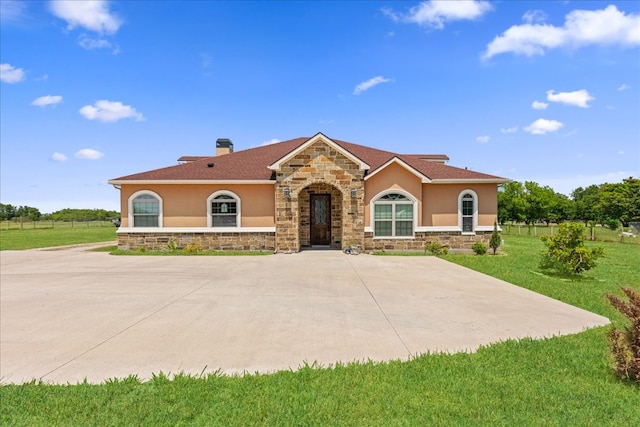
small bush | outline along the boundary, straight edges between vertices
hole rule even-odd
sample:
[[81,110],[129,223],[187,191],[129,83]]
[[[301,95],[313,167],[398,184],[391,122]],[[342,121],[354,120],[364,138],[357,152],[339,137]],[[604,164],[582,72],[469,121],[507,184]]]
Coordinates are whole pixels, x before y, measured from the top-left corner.
[[448,247],[444,246],[439,242],[437,241],[433,241],[435,242],[427,243],[425,245],[425,252],[428,251],[432,253],[433,255],[437,256],[443,254],[447,254],[448,252]]
[[177,249],[177,244],[175,240],[174,239],[170,239],[167,244],[168,249],[171,251],[176,251]]
[[187,253],[198,253],[203,251],[204,250],[203,246],[199,243],[192,243],[194,242],[190,243],[184,248],[184,252]]
[[476,255],[483,255],[487,253],[487,247],[482,241],[478,241],[473,244],[472,249]]
[[603,247],[597,247],[590,249],[585,246],[583,237],[584,229],[584,225],[577,223],[562,223],[558,228],[557,234],[553,236],[545,236],[540,239],[547,245],[548,251],[542,255],[539,266],[543,269],[553,269],[563,274],[578,274],[596,267],[596,259],[602,256],[604,252]]
[[629,299],[628,303],[613,295],[606,295],[613,306],[628,318],[630,325],[626,327],[623,332],[614,327],[609,331],[608,336],[611,351],[614,361],[613,368],[617,375],[624,379],[629,379],[640,383],[640,293],[629,288],[622,288],[623,291]]
[[607,219],[604,223],[605,226],[611,230],[614,231],[620,228],[620,221],[617,219]]
[[494,227],[491,236],[489,244],[489,246],[492,250],[493,251],[493,255],[495,255],[498,248],[500,247],[501,243],[501,239],[500,234],[497,227],[497,224],[494,220]]

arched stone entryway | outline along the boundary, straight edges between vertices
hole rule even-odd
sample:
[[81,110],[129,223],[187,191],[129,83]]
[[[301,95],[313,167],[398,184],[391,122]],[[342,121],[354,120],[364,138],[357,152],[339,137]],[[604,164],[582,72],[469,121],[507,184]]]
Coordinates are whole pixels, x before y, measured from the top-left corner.
[[335,186],[325,183],[314,183],[302,189],[298,193],[299,224],[299,240],[301,248],[318,248],[323,247],[337,249],[341,249],[343,237],[342,229],[343,219],[343,193]]

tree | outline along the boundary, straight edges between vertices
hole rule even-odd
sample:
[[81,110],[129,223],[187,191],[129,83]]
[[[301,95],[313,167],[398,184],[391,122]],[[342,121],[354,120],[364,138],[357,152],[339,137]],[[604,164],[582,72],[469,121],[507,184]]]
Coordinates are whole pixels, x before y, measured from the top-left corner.
[[29,220],[34,221],[39,220],[41,216],[40,212],[37,208],[28,206],[21,206],[17,208],[15,217],[23,217]]
[[521,182],[512,181],[504,184],[498,193],[498,221],[502,224],[509,221],[520,222],[525,220],[525,216],[526,204],[524,188]]
[[493,255],[495,255],[497,250],[500,246],[501,244],[501,240],[499,232],[498,231],[497,224],[494,220],[494,226],[490,240],[489,245],[493,252]]
[[10,204],[4,204],[0,203],[0,220],[9,220],[16,216],[16,207]]
[[575,219],[583,221],[586,227],[589,221],[601,222],[601,213],[599,209],[600,201],[600,188],[596,185],[592,185],[586,188],[579,187],[573,191],[571,195],[575,208]]
[[540,220],[544,220],[548,223],[548,218],[555,201],[555,192],[550,187],[546,186],[543,187],[532,181],[528,181],[524,183],[525,191],[525,198],[526,202],[525,215],[525,220],[526,224],[530,224]]
[[606,295],[613,306],[628,318],[630,325],[626,327],[623,332],[614,327],[610,331],[608,335],[611,350],[614,360],[614,369],[619,376],[624,379],[630,379],[640,383],[640,292],[634,290],[630,288],[622,288],[623,291],[629,299],[628,303],[613,295]]
[[595,267],[597,258],[602,256],[604,252],[603,247],[597,247],[590,249],[585,246],[583,236],[585,227],[579,223],[568,223],[561,223],[555,236],[544,236],[541,239],[548,248],[547,252],[542,255],[540,262],[540,268],[545,269],[553,269],[563,274],[578,274],[591,269]]

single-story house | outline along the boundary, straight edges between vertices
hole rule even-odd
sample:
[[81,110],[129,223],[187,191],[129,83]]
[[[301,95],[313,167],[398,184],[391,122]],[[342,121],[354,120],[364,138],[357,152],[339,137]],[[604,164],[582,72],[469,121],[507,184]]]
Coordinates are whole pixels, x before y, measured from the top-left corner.
[[166,249],[170,244],[179,247],[199,245],[206,249],[299,251],[305,248],[322,247],[341,249],[358,245],[364,250],[417,250],[436,240],[451,248],[469,248],[478,240],[488,240],[497,216],[497,188],[509,179],[447,165],[447,155],[399,154],[330,138],[319,132],[313,137],[304,137],[235,152],[230,139],[217,139],[215,156],[184,156],[177,165],[112,179],[109,183],[120,189],[122,222],[118,230],[119,247],[125,249]]

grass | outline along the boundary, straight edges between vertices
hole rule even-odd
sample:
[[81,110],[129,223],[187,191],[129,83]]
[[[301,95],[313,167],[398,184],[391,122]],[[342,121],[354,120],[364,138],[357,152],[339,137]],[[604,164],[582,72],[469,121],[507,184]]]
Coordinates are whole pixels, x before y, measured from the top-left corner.
[[19,250],[59,246],[76,244],[115,241],[116,237],[116,228],[110,222],[108,226],[77,226],[77,222],[75,227],[70,226],[49,228],[0,229],[0,250]]
[[[103,384],[51,385],[34,382],[0,387],[0,425],[353,425],[497,425],[606,426],[637,425],[640,390],[638,385],[618,380],[611,371],[606,335],[609,328],[605,326],[574,335],[541,340],[510,341],[481,348],[475,353],[423,355],[407,362],[349,364],[323,368],[306,365],[295,371],[229,377],[217,374],[198,376],[157,374],[151,381],[141,382],[135,377],[108,381]],[[537,269],[538,254],[544,247],[537,238],[506,236],[502,256],[448,254],[444,258],[606,316],[621,326],[622,318],[605,299],[605,293],[618,293],[621,286],[640,287],[640,244],[604,243],[605,255],[596,268],[577,280],[543,274]]]

